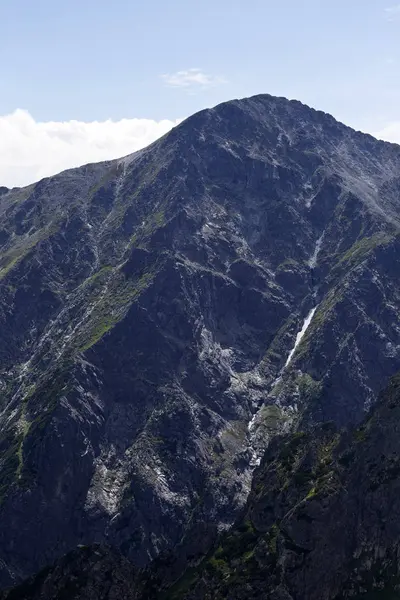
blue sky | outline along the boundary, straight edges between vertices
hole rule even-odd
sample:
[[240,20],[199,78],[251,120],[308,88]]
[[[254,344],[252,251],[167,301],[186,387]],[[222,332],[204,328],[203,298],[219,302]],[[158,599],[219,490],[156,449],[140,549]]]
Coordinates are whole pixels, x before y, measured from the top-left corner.
[[[135,126],[146,127],[156,123],[153,135],[157,134],[160,120],[164,120],[164,128],[200,109],[228,99],[265,92],[295,98],[326,111],[353,126],[373,133],[386,132],[386,137],[400,137],[400,6],[387,0],[283,0],[272,2],[268,0],[144,0],[63,0],[1,0],[0,5],[0,51],[3,59],[0,63],[0,164],[9,154],[1,135],[13,116],[12,127],[26,128],[28,124],[18,123],[15,110],[22,120],[31,119],[30,125],[76,121],[82,124],[79,136],[86,135],[84,123],[140,119]],[[73,134],[63,129],[64,138]],[[35,173],[27,169],[27,179]],[[23,160],[20,172],[27,166]]]

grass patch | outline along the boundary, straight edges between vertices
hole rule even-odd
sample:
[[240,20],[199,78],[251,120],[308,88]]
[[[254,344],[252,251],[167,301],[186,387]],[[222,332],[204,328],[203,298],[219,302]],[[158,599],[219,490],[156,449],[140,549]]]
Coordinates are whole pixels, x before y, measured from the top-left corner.
[[82,333],[78,334],[78,352],[85,352],[101,340],[125,315],[129,307],[132,303],[143,291],[147,289],[154,279],[156,272],[151,269],[141,275],[137,280],[127,280],[122,272],[116,272],[115,279],[105,295],[92,311],[89,321]]
[[145,222],[143,226],[139,227],[137,231],[131,237],[130,241],[130,245],[136,247],[145,246],[147,242],[154,232],[165,224],[165,213],[164,209],[160,209],[160,210],[156,212],[151,214]]
[[393,238],[391,235],[383,233],[377,233],[372,236],[359,239],[339,258],[337,265],[335,265],[334,269],[338,269],[342,267],[346,268],[350,268],[363,260],[376,248],[387,244],[391,242]]
[[303,373],[298,377],[297,382],[298,386],[301,400],[304,402],[315,402],[321,395],[323,386],[322,382],[314,380],[308,373]]

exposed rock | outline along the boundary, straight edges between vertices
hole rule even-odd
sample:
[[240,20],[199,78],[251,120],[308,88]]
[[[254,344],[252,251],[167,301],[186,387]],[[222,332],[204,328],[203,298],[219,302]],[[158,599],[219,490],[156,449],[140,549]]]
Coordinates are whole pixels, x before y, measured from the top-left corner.
[[151,568],[141,572],[136,571],[114,551],[92,547],[77,550],[1,598],[9,600],[52,600],[56,598],[114,598],[115,589],[127,600],[211,600],[228,599],[343,600],[349,598],[398,598],[400,593],[400,526],[398,518],[400,507],[400,375],[394,379],[375,409],[362,425],[350,432],[340,432],[331,422],[316,426],[309,431],[290,434],[272,442],[255,474],[252,489],[245,510],[231,531],[223,535],[205,559],[198,564],[194,563],[173,586],[166,590],[167,571],[174,567],[174,557],[156,560]]
[[134,573],[133,566],[116,551],[106,547],[95,545],[95,546],[77,548],[61,559],[53,566],[45,569],[37,575],[16,588],[0,594],[1,600],[131,600],[135,599],[133,580],[134,582]]
[[349,598],[380,599],[400,597],[400,525],[398,517],[400,509],[400,375],[392,383],[379,405],[363,425],[351,433],[338,433],[333,424],[319,425],[308,433],[299,432],[271,445],[255,475],[253,486],[244,516],[230,533],[223,537],[215,551],[197,567],[190,570],[164,597],[169,599],[206,600],[230,599],[341,600]]
[[[399,197],[400,148],[354,131],[301,103],[263,96],[227,103],[194,115],[150,147],[124,159],[74,169],[25,188],[7,191],[0,196],[0,391],[0,585],[7,586],[26,578],[81,544],[106,543],[117,548],[139,568],[172,549],[179,555],[179,564],[208,550],[216,536],[231,525],[247,500],[253,470],[271,439],[295,426],[304,429],[319,421],[332,420],[339,426],[360,422],[391,375],[400,369]],[[285,364],[304,320],[313,307],[316,311],[287,368]]]

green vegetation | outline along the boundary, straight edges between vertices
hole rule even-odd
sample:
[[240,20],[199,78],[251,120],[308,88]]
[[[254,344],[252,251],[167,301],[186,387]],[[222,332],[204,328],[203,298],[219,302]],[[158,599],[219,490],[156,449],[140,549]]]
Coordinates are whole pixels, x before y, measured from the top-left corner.
[[165,209],[161,209],[156,212],[151,214],[148,218],[143,226],[139,228],[136,232],[131,238],[131,246],[138,247],[145,247],[150,238],[154,232],[165,224]]
[[[305,334],[297,351],[297,358],[304,356],[309,348],[310,339],[315,339],[316,333],[332,316],[337,306],[344,298],[345,289],[342,281],[329,291],[319,306]],[[342,271],[345,275],[355,266],[368,257],[371,252],[378,247],[386,245],[392,241],[393,236],[383,233],[379,233],[369,237],[364,237],[356,241],[351,248],[341,255],[337,257],[337,262],[332,271],[333,273]]]
[[290,315],[289,317],[276,333],[261,362],[260,366],[264,368],[270,364],[276,366],[280,366],[281,363],[286,352],[285,336],[289,333],[293,326],[296,319],[294,315]]
[[85,352],[102,339],[104,335],[114,327],[123,317],[131,304],[152,282],[156,274],[156,270],[150,270],[142,274],[138,279],[134,280],[127,279],[122,271],[120,270],[115,272],[115,276],[106,292],[95,305],[90,315],[89,321],[83,332],[78,334],[78,348],[80,352]]
[[338,286],[330,290],[317,309],[312,320],[297,349],[297,359],[301,359],[308,352],[311,339],[318,339],[318,335],[322,335],[318,330],[332,317],[335,307],[343,300],[343,289]]
[[17,451],[18,461],[18,465],[16,473],[16,479],[20,481],[21,477],[23,466],[23,455],[24,443],[27,436],[29,432],[31,423],[27,420],[25,412],[26,410],[26,404],[23,404],[22,412],[19,423],[19,427],[21,432],[21,440]]
[[188,569],[183,576],[168,592],[165,596],[169,600],[177,600],[184,597],[185,592],[191,588],[201,577],[211,577],[215,578],[225,585],[229,586],[233,581],[251,572],[257,566],[254,555],[254,549],[257,543],[260,534],[255,531],[254,527],[249,518],[246,518],[231,532],[222,537],[221,542],[217,549],[211,551],[198,566]]
[[267,540],[268,548],[269,552],[272,557],[276,557],[278,549],[277,548],[277,543],[280,530],[279,526],[276,523],[272,525],[267,534]]
[[23,459],[24,442],[29,433],[31,424],[26,415],[26,399],[22,405],[20,418],[17,427],[12,428],[3,434],[0,440],[0,504],[4,499],[11,485],[15,483],[22,483],[22,473],[24,464]]
[[57,229],[58,226],[56,221],[52,222],[46,227],[36,232],[32,235],[23,237],[21,241],[8,251],[3,254],[0,259],[0,281],[5,278],[8,273],[24,259],[28,256],[32,249],[39,243],[50,237]]
[[227,562],[221,558],[217,558],[214,554],[209,560],[207,564],[207,569],[211,574],[216,575],[224,576],[229,575],[229,566]]
[[290,268],[297,267],[299,264],[300,263],[296,260],[291,258],[287,258],[281,263],[277,266],[276,270],[278,271],[285,270]]
[[366,432],[365,427],[362,426],[356,430],[354,434],[354,438],[356,442],[363,442],[365,441],[367,436]]
[[21,203],[27,200],[33,191],[35,187],[35,184],[34,184],[29,185],[29,186],[15,190],[12,191],[12,195],[11,196],[13,205]]
[[223,445],[235,447],[244,442],[247,436],[247,425],[241,421],[231,421],[228,428],[224,429],[221,435],[221,441]]
[[306,373],[302,373],[297,380],[301,401],[305,403],[314,402],[321,396],[323,386],[322,382],[314,380],[310,375]]
[[[307,544],[299,544],[299,538],[292,537],[291,528],[284,525],[292,518],[312,523],[315,519],[310,512],[310,504],[327,495],[334,494],[342,487],[339,477],[341,471],[335,456],[341,437],[332,423],[325,423],[312,432],[297,432],[283,439],[280,447],[262,466],[256,477],[251,499],[246,515],[233,529],[219,540],[219,545],[197,566],[186,572],[173,588],[174,593],[166,593],[168,600],[183,598],[189,589],[193,590],[198,582],[210,589],[211,597],[218,599],[228,597],[231,590],[239,590],[244,594],[258,588],[258,581],[262,585],[272,584],[279,571],[279,555],[288,551],[300,557],[311,552]],[[307,375],[303,381],[304,386],[314,388],[316,383]],[[262,524],[259,529],[253,523]]]
[[295,432],[291,437],[283,446],[279,454],[278,461],[285,471],[291,472],[295,466],[295,461],[298,454],[302,449],[304,442],[309,438],[305,432]]
[[284,415],[282,410],[278,405],[273,404],[263,406],[260,411],[260,417],[259,417],[261,425],[266,428],[270,432],[275,432],[279,430],[280,426],[286,419],[285,415]]
[[317,493],[317,490],[315,486],[313,486],[308,493],[306,497],[306,500],[309,500],[315,497]]
[[84,352],[87,350],[99,341],[118,321],[114,318],[110,316],[103,316],[103,321],[96,323],[90,334],[90,339],[82,346],[78,349],[82,352]]
[[110,265],[106,265],[102,267],[96,272],[85,280],[82,284],[83,286],[91,285],[95,283],[100,279],[101,279],[106,275],[107,275],[112,271],[113,267]]
[[343,267],[347,269],[352,268],[357,263],[359,263],[363,260],[376,248],[387,244],[391,242],[394,236],[381,232],[369,237],[364,237],[357,240],[339,259],[337,264],[333,269],[339,269]]
[[4,278],[22,259],[25,255],[23,253],[22,255],[11,258],[9,262],[4,266],[0,268],[0,280]]

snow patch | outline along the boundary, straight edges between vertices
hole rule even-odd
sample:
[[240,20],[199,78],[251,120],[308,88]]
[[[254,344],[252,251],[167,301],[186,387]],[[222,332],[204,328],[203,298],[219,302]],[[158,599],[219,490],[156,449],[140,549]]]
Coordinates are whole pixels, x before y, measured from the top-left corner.
[[304,321],[301,329],[297,334],[294,346],[290,352],[284,367],[285,370],[290,363],[294,355],[296,350],[304,336],[308,328],[317,309],[317,305],[311,309],[311,310]]

